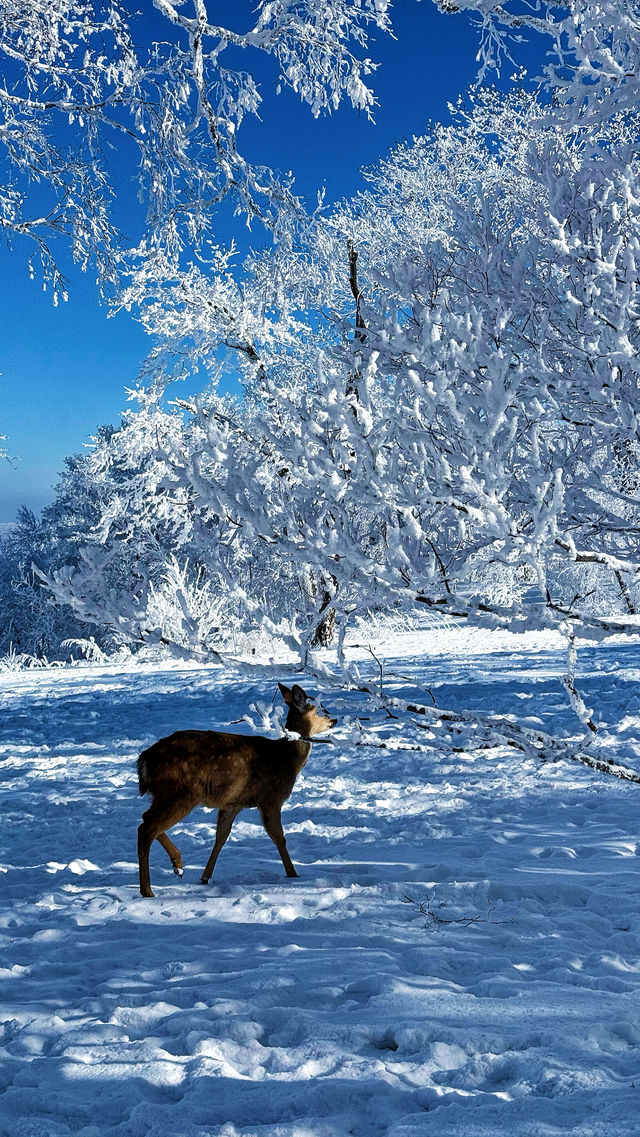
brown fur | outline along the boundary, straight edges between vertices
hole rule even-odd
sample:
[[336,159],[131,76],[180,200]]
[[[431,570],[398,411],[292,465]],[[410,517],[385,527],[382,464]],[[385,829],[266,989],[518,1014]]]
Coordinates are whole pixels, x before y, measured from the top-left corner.
[[266,831],[278,848],[288,877],[298,876],[287,851],[280,815],[282,805],[290,796],[297,777],[309,757],[312,736],[333,726],[336,721],[317,709],[298,685],[290,689],[278,684],[289,709],[285,728],[300,735],[300,740],[272,739],[209,731],[180,731],[160,740],[141,753],[138,760],[139,793],[151,795],[152,801],[138,830],[138,849],[141,895],[152,897],[149,875],[149,849],[155,838],[169,855],[176,874],[182,875],[182,856],[165,832],[200,804],[218,809],[216,837],[212,852],[201,878],[203,884],[208,883],[220,851],[229,835],[235,817],[244,808],[258,807]]

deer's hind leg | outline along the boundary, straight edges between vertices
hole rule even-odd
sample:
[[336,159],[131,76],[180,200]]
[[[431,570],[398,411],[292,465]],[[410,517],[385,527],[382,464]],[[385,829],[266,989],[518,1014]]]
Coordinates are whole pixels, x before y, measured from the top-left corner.
[[161,833],[156,836],[156,839],[165,850],[169,856],[174,872],[178,877],[182,878],[183,872],[183,863],[181,853],[165,833]]
[[194,804],[190,797],[175,797],[171,801],[154,800],[148,810],[143,815],[143,819],[138,829],[138,849],[140,892],[143,897],[154,897],[150,886],[149,865],[149,850],[154,839],[164,837],[160,842],[171,857],[170,846],[181,861],[179,852],[166,836],[165,831],[173,826],[190,812]]
[[215,842],[210,856],[201,878],[201,884],[208,884],[214,869],[218,856],[230,833],[234,821],[242,807],[232,807],[218,810],[217,823]]

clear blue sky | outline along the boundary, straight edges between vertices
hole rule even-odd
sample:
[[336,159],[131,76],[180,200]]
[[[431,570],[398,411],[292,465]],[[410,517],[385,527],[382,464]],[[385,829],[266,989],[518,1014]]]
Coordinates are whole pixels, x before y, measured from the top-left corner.
[[[0,522],[12,520],[20,503],[37,511],[52,498],[52,487],[65,456],[81,450],[99,424],[118,421],[125,402],[124,388],[132,384],[149,345],[141,328],[126,313],[110,318],[99,302],[92,275],[69,268],[70,301],[55,308],[39,280],[30,281],[27,270],[27,248],[0,246],[0,427],[7,434],[10,451],[19,459],[15,466],[0,465]],[[275,96],[275,78],[268,62],[260,64],[263,121],[244,120],[238,147],[252,159],[295,173],[297,191],[314,199],[317,188],[325,185],[329,201],[353,194],[361,185],[360,167],[372,164],[397,141],[423,132],[430,119],[448,119],[447,104],[475,80],[478,29],[467,15],[443,16],[429,0],[397,0],[393,13],[396,40],[380,36],[369,54],[382,64],[372,82],[380,103],[374,125],[346,105],[333,115],[315,121],[290,91]],[[166,26],[153,10],[151,0],[141,3],[142,36],[166,36]],[[251,6],[243,0],[219,0],[217,18],[240,25]],[[265,243],[265,236],[255,228],[252,237],[257,246]],[[234,234],[227,224],[221,238],[226,241]],[[123,198],[130,191],[123,179]]]

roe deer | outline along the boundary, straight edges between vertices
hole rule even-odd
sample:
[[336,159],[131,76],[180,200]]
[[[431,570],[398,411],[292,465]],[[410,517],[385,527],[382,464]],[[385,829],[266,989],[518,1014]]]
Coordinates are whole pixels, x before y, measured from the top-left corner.
[[175,874],[182,876],[182,856],[164,832],[185,817],[197,804],[218,808],[215,844],[201,878],[203,884],[208,884],[220,852],[229,835],[236,816],[242,809],[258,807],[266,832],[276,845],[288,877],[298,876],[289,856],[281,822],[281,807],[290,795],[297,777],[308,759],[312,736],[333,727],[337,722],[311,703],[303,689],[295,684],[291,689],[277,684],[289,708],[285,728],[300,735],[300,740],[279,739],[206,731],[180,731],[160,740],[140,754],[137,763],[140,794],[151,794],[152,802],[138,829],[138,853],[141,896],[152,897],[149,873],[149,850],[155,838],[169,855]]

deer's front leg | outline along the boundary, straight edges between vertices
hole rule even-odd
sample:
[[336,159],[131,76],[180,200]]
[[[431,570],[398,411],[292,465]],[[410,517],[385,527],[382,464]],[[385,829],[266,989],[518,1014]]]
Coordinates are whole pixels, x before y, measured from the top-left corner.
[[281,822],[281,806],[272,805],[259,807],[260,812],[265,830],[276,846],[286,871],[287,877],[297,877],[298,875],[289,855]]

